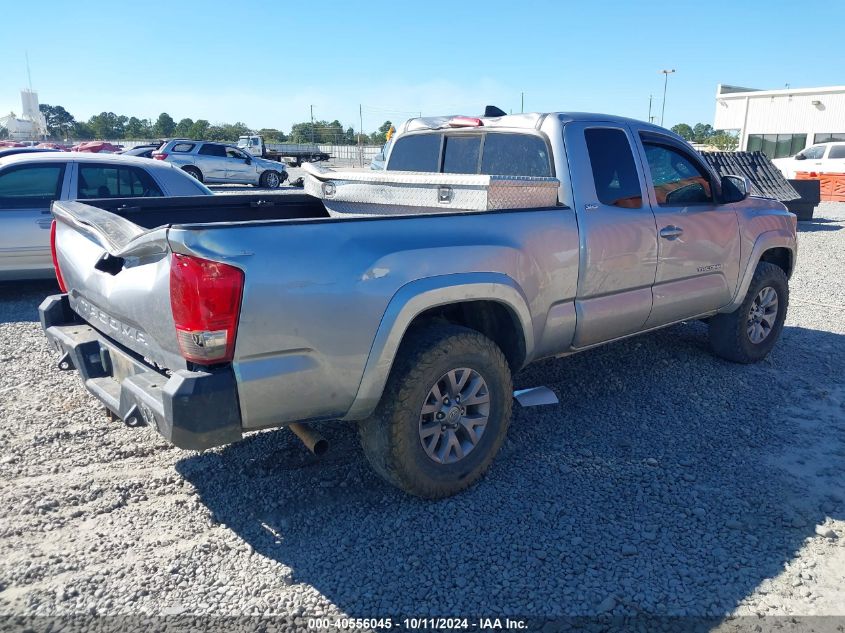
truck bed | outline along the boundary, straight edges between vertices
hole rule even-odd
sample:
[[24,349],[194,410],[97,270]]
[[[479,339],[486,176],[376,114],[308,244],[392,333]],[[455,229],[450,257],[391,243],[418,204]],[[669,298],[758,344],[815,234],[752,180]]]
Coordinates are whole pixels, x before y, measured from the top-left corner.
[[294,219],[328,218],[329,214],[321,200],[308,195],[283,193],[271,194],[264,193],[251,195],[227,195],[162,198],[115,198],[86,200],[85,204],[107,211],[126,219],[138,226],[147,229],[168,225],[185,225],[213,223],[263,221]]

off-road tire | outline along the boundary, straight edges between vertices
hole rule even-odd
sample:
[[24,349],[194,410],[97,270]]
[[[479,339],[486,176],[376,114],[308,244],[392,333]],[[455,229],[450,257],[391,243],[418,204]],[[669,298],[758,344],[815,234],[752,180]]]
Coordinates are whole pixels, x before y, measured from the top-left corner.
[[[509,366],[502,352],[494,342],[474,330],[449,324],[440,324],[423,327],[408,333],[400,348],[380,402],[373,416],[359,424],[359,434],[363,450],[374,470],[390,483],[413,495],[433,499],[453,495],[471,486],[488,470],[505,437],[510,420],[512,405],[512,384]],[[419,436],[420,411],[432,385],[446,373],[457,368],[469,368],[479,373],[487,384],[491,400],[487,425],[476,446],[462,458],[453,463],[437,463],[426,454]]]
[[202,172],[201,174],[200,170],[194,167],[184,167],[183,170],[184,171],[201,183],[204,182]]
[[[767,356],[776,343],[782,330],[786,315],[789,297],[788,281],[785,272],[777,265],[761,261],[757,266],[745,298],[739,308],[733,312],[712,316],[709,322],[709,338],[712,350],[717,355],[732,362],[748,364],[760,361]],[[772,287],[777,294],[778,304],[776,317],[770,332],[760,343],[754,344],[748,333],[748,321],[753,302],[759,293],[766,287]]]

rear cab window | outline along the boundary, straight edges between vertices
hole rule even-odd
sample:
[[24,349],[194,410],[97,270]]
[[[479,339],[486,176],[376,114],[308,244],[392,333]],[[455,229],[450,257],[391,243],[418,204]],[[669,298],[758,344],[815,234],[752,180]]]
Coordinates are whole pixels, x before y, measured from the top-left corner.
[[444,155],[442,173],[457,173],[472,174],[478,172],[482,139],[480,135],[464,136],[445,136]]
[[49,208],[52,201],[59,199],[65,170],[65,163],[49,163],[47,164],[12,166],[0,173],[0,208],[13,208],[28,207]]
[[440,172],[440,153],[443,134],[414,134],[397,139],[389,158],[388,170],[397,171]]
[[409,171],[533,177],[548,177],[553,176],[549,149],[544,139],[540,135],[492,131],[469,133],[431,132],[398,137],[390,154],[387,169],[391,171]]
[[546,142],[540,136],[514,133],[488,133],[485,138],[481,168],[481,174],[494,175],[541,177],[548,177],[552,176],[550,156]]

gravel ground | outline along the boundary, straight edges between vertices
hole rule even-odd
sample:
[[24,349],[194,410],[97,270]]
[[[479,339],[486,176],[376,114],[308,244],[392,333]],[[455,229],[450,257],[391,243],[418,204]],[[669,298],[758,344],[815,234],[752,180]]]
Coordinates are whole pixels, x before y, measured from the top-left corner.
[[845,316],[845,205],[825,204],[817,210],[817,221],[800,224],[799,265],[791,283],[792,299],[783,338],[766,361],[753,366],[732,365],[708,354],[705,324],[691,322],[565,359],[538,363],[515,377],[517,387],[548,385],[560,396],[559,406],[516,409],[508,440],[489,475],[467,493],[435,503],[410,498],[383,483],[367,466],[352,427],[333,422],[322,427],[333,448],[321,461],[310,456],[287,430],[259,433],[229,447],[197,454],[172,448],[148,428],[131,429],[110,421],[72,372],[60,372],[36,321],[36,307],[51,284],[6,285],[0,290],[0,613],[36,615],[87,614],[280,614],[306,629],[305,616],[346,614],[356,617],[408,615],[541,616],[568,615],[845,615]]

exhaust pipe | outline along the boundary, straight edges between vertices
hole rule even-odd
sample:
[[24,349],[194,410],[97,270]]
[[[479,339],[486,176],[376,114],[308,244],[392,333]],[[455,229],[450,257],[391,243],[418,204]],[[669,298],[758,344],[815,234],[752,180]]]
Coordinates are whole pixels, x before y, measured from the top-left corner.
[[328,451],[329,445],[328,441],[321,435],[311,427],[306,424],[300,423],[292,423],[288,425],[289,430],[294,433],[315,456],[320,457]]

